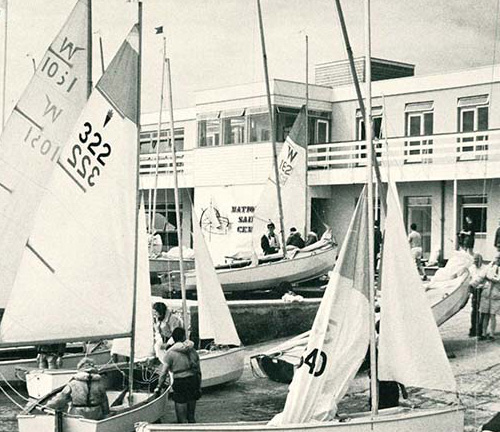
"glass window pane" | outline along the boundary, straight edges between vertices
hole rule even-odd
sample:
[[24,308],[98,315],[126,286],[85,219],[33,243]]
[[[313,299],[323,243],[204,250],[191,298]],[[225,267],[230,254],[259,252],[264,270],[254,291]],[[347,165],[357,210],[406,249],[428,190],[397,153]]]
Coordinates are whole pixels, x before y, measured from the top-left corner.
[[328,122],[318,120],[317,123],[317,130],[316,143],[320,144],[327,143],[329,138],[328,135],[328,126],[329,126]]
[[206,122],[207,121],[203,120],[198,122],[198,143],[199,147],[202,147],[207,146],[207,136],[206,138],[207,127]]
[[432,135],[433,133],[433,113],[425,113],[424,116],[424,135]]
[[483,131],[488,129],[488,107],[479,107],[478,110],[478,126],[477,130],[479,131]]
[[415,116],[410,116],[409,119],[409,136],[420,136],[421,134],[421,117],[422,116],[419,115]]
[[463,210],[463,221],[465,221],[465,217],[468,216],[471,218],[474,229],[477,233],[486,233],[487,221],[487,207],[465,207],[461,210]]
[[224,144],[236,144],[243,143],[244,141],[245,121],[245,117],[234,117],[230,118],[226,118],[223,120],[224,140]]
[[249,116],[250,138],[250,142],[261,142],[270,141],[270,136],[269,115],[267,112],[262,114],[252,115]]
[[382,117],[373,117],[372,119],[374,131],[373,129],[373,137],[376,138],[381,138],[383,137],[382,128]]
[[466,111],[462,111],[462,117],[461,115],[462,123],[461,132],[473,132],[474,130],[474,111],[472,110],[468,110]]

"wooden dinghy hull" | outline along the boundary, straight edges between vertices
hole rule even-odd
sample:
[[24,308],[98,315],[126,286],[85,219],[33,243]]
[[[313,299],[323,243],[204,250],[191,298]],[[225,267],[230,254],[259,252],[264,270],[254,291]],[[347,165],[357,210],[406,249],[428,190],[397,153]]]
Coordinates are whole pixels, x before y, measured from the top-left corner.
[[227,384],[238,380],[243,373],[244,367],[244,352],[243,348],[232,348],[227,350],[209,351],[204,351],[199,352],[200,356],[200,362],[202,374],[202,388],[210,387]]
[[[217,270],[217,273],[224,292],[236,292],[275,288],[284,282],[295,283],[303,282],[317,278],[331,271],[335,262],[337,253],[337,248],[333,246],[328,246],[317,250],[308,252],[298,252],[295,257],[290,259],[274,261],[263,263],[256,266],[249,266],[231,269]],[[188,272],[186,275],[186,290],[192,290],[196,289],[196,276],[194,272]]]
[[187,431],[194,432],[234,432],[238,431],[251,432],[328,432],[332,431],[353,432],[463,432],[464,426],[464,415],[463,408],[450,408],[429,410],[394,408],[379,411],[379,415],[372,420],[370,413],[357,414],[342,420],[304,424],[296,424],[284,426],[270,426],[265,423],[249,422],[206,424],[189,424],[184,425],[174,424],[139,424],[135,432],[183,432]]

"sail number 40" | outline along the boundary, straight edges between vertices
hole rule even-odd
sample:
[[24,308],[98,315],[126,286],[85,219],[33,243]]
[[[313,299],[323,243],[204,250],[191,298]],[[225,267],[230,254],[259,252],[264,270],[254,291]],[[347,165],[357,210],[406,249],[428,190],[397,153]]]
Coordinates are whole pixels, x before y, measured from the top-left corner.
[[299,368],[304,364],[309,367],[308,373],[316,377],[321,376],[325,371],[327,363],[327,357],[326,352],[320,351],[315,347],[305,358],[301,357]]
[[106,159],[111,155],[111,146],[107,143],[103,143],[102,137],[99,132],[93,132],[92,123],[84,122],[84,131],[79,134],[79,139],[80,143],[73,146],[71,156],[66,160],[76,171],[79,176],[86,181],[90,187],[95,186],[96,178],[101,174],[101,167],[105,167]]

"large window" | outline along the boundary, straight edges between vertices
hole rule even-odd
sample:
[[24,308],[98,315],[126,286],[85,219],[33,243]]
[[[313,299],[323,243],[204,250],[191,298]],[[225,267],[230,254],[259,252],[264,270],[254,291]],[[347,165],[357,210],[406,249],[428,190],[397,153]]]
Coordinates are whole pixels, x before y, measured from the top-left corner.
[[283,107],[276,107],[276,127],[277,133],[276,138],[277,142],[284,142],[289,134],[298,115],[299,109],[295,108]]
[[200,147],[220,146],[220,133],[221,128],[220,113],[212,113],[199,115],[197,120],[198,124],[198,143]]
[[487,133],[489,125],[489,95],[476,96],[465,97],[458,99],[458,131],[462,135],[457,137],[457,161],[478,160],[485,160],[488,156],[488,135]]
[[433,101],[424,101],[422,102],[414,102],[406,104],[405,109],[405,135],[412,138],[404,141],[404,147],[405,163],[431,163],[433,158],[426,155],[433,155],[433,128],[434,112],[433,114],[434,105]]
[[411,224],[415,223],[417,226],[417,231],[421,234],[422,240],[422,249],[424,258],[428,258],[431,250],[432,211],[432,198],[428,196],[409,196],[405,198],[405,211],[407,226],[407,230],[409,233]]
[[486,234],[487,228],[487,195],[473,195],[471,196],[461,196],[461,226],[463,227],[467,216],[471,218],[474,229],[477,234]]
[[246,139],[245,134],[246,127],[245,110],[236,110],[226,111],[222,113],[222,117],[223,135],[224,137],[223,144],[239,144],[244,143]]
[[255,108],[250,108],[246,110],[248,120],[249,128],[249,142],[253,143],[256,142],[266,142],[271,140],[270,129],[270,121],[268,111],[266,107],[259,107]]
[[[157,138],[158,134],[157,130],[145,131],[140,133],[140,154],[147,154],[156,153],[157,150],[156,146],[158,141]],[[159,153],[171,152],[170,141],[170,129],[162,129],[160,133],[160,142]],[[175,140],[175,149],[178,151],[184,151],[184,128],[175,128],[174,132]]]
[[[372,110],[373,136],[374,139],[378,139],[383,138],[382,120],[383,116],[383,107],[373,107]],[[366,140],[365,123],[361,113],[361,109],[356,109],[356,123],[357,129],[356,140],[361,141]]]

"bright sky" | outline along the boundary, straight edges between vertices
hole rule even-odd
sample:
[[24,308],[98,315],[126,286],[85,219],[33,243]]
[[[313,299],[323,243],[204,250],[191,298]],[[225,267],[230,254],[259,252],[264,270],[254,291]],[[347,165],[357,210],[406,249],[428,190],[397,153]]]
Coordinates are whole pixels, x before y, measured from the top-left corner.
[[[194,91],[263,80],[263,72],[257,14],[256,0],[144,0],[143,111],[158,111],[161,76],[162,37],[154,34],[154,28],[163,24],[167,43],[167,51],[172,63],[174,106],[178,108],[194,105]],[[461,0],[447,1],[425,0],[372,0],[372,56],[416,64],[416,74],[427,74],[498,63],[500,55],[494,56],[497,13],[497,0]],[[271,78],[305,81],[305,34],[309,35],[310,81],[314,81],[314,64],[346,58],[339,27],[334,0],[261,0]],[[7,108],[11,109],[33,73],[32,58],[39,61],[47,47],[57,33],[75,4],[75,0],[9,0]],[[94,34],[94,82],[100,75],[99,35],[103,42],[106,65],[136,20],[137,4],[119,0],[92,0]],[[355,57],[363,55],[364,25],[364,5],[362,0],[344,0],[342,4]]]

